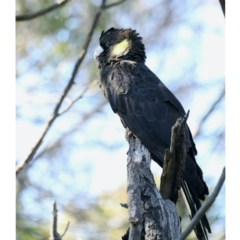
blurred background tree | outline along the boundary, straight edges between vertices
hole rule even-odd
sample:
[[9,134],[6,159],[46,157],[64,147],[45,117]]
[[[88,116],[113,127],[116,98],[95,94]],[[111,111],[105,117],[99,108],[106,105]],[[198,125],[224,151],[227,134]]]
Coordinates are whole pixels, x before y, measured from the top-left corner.
[[[202,169],[211,192],[216,183],[224,165],[225,144],[224,103],[225,90],[224,67],[224,18],[219,2],[215,0],[186,0],[182,2],[175,0],[145,1],[144,0],[125,1],[103,11],[95,28],[88,50],[75,78],[74,83],[63,103],[60,111],[62,111],[88,87],[83,96],[63,115],[56,119],[37,152],[32,163],[28,165],[17,175],[17,240],[34,239],[48,239],[50,226],[52,206],[52,198],[56,199],[59,211],[58,229],[60,233],[64,231],[67,221],[71,222],[64,239],[119,239],[125,232],[128,226],[127,211],[118,204],[126,201],[126,164],[128,145],[124,137],[125,131],[117,115],[113,114],[98,86],[97,77],[98,71],[93,56],[101,32],[111,27],[136,29],[142,37],[146,48],[147,58],[146,64],[167,86],[178,98],[186,110],[190,109],[190,117],[188,123],[193,134],[198,151],[197,160]],[[26,21],[17,21],[16,26],[16,44],[17,140],[17,163],[23,161],[29,153],[43,131],[44,127],[70,79],[73,69],[83,45],[93,23],[93,19],[101,4],[100,0],[83,1],[71,0],[45,15]],[[213,234],[209,235],[210,239],[225,239],[225,187],[223,187],[215,203],[207,213],[210,220]],[[31,14],[55,4],[55,1],[20,0],[16,2],[16,16]],[[182,228],[190,222],[181,199],[178,208],[182,219]],[[162,170],[153,162],[152,170],[158,180]],[[105,4],[111,4],[117,2],[108,0]],[[194,233],[187,239],[195,239]]]

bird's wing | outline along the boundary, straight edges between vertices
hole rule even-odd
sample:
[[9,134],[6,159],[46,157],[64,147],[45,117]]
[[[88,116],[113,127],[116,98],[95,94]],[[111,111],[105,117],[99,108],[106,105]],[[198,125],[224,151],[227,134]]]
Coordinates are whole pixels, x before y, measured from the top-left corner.
[[[119,114],[124,126],[129,128],[141,141],[148,149],[151,153],[152,158],[162,167],[165,149],[169,148],[171,139],[171,129],[178,118],[184,116],[185,112],[181,104],[176,98],[158,78],[155,74],[150,71],[144,64],[134,63],[123,62],[117,63],[104,68],[101,73],[102,87],[105,94],[114,112]],[[203,179],[203,174],[194,157],[197,152],[188,126],[185,133],[186,139],[187,155],[183,177],[187,184],[189,190],[185,187],[183,189],[186,194],[189,192],[192,197],[187,199],[190,205],[193,216],[201,206],[200,199],[204,200],[208,193],[208,189]],[[202,236],[206,236],[205,229],[211,230],[205,215],[201,221],[204,228],[198,224],[196,231],[201,233]],[[200,239],[207,239],[207,237],[199,238]]]
[[[155,74],[150,71],[144,64],[134,63],[136,64],[125,62],[114,64],[116,65],[110,67],[102,74],[107,74],[107,77],[102,76],[102,79],[105,79],[104,87],[105,91],[105,96],[107,97],[114,112],[118,113],[122,120],[124,125],[128,127],[144,144],[153,154],[163,154],[166,148],[170,147],[171,133],[171,129],[178,117],[182,117],[186,114],[180,102],[176,98],[158,78]],[[188,127],[186,130],[186,144],[188,149],[192,148],[195,149],[195,146],[192,140]]]

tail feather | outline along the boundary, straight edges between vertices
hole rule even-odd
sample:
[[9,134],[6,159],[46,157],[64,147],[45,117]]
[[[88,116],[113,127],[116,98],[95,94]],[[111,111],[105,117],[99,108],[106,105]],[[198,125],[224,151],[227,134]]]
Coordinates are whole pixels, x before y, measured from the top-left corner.
[[[187,183],[183,180],[182,182],[183,198],[185,197],[186,199],[185,203],[189,212],[190,219],[192,219],[198,210],[201,206],[200,200],[199,199],[192,190],[188,187]],[[207,229],[210,234],[211,232],[211,231],[209,223],[205,214],[200,221],[195,227],[194,230],[196,235],[199,240],[208,240],[208,238],[206,230]]]

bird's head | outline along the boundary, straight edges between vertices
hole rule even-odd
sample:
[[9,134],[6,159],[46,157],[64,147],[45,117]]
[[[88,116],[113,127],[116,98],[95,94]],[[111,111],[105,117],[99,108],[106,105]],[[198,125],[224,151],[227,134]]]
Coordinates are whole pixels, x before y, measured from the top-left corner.
[[99,63],[100,68],[103,65],[114,61],[127,60],[144,63],[146,58],[144,44],[142,43],[142,39],[136,31],[131,29],[121,29],[110,28],[106,32],[102,32],[99,40],[100,46],[95,50],[94,57]]

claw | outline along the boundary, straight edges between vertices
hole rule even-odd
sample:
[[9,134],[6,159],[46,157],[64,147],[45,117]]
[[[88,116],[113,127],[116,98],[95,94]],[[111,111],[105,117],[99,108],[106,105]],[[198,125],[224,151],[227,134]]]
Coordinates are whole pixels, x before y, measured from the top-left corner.
[[129,142],[131,137],[134,137],[134,134],[128,129],[130,128],[126,128],[125,137],[128,142]]

